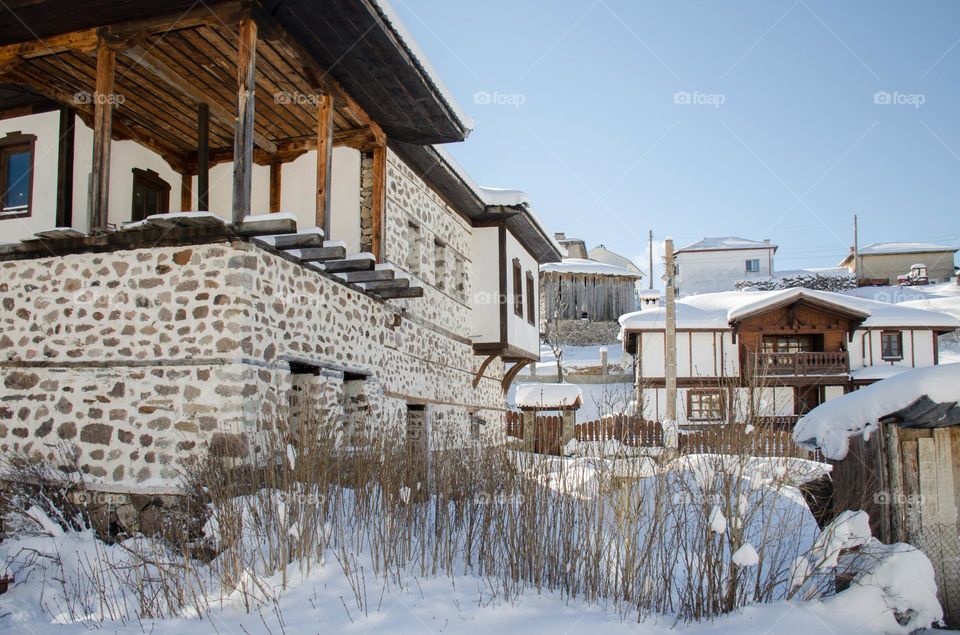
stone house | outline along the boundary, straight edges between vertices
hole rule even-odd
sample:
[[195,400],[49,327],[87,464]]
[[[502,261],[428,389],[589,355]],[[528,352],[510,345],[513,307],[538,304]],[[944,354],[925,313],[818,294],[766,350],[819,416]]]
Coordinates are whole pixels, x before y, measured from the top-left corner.
[[[899,372],[939,364],[938,335],[955,330],[960,324],[952,315],[821,291],[797,288],[775,291],[754,291],[701,294],[676,301],[677,416],[679,424],[689,427],[710,426],[751,414],[769,424],[789,429],[803,415],[820,404]],[[646,419],[663,420],[666,414],[666,308],[648,308],[620,317],[621,337],[625,353],[633,355],[638,412]]]
[[[910,273],[913,264],[924,264],[927,268],[927,275],[930,283],[951,281],[955,275],[954,257],[958,249],[954,247],[927,243],[905,242],[889,242],[887,243],[873,243],[860,248],[856,255],[852,247],[850,254],[837,266],[846,268],[860,279],[873,280],[886,280],[886,284],[896,285],[898,276]],[[857,272],[858,262],[861,270]]]
[[464,140],[471,127],[389,7],[373,0],[330,0],[320,3],[229,2],[200,6],[185,2],[93,3],[44,0],[19,8],[0,34],[0,193],[0,450],[56,461],[59,445],[79,448],[81,468],[93,482],[132,490],[170,482],[183,460],[209,452],[244,458],[256,451],[262,423],[272,417],[312,413],[334,417],[352,433],[373,425],[423,432],[491,435],[503,426],[506,391],[517,369],[538,358],[538,265],[560,259],[559,246],[539,223],[522,192],[481,189],[437,144]]

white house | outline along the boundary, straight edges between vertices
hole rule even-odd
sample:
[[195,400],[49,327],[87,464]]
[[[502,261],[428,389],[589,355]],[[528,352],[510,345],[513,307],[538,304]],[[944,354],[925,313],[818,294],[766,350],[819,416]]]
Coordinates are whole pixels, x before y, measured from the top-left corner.
[[674,256],[678,297],[685,297],[699,294],[734,290],[737,282],[746,279],[770,277],[774,269],[774,254],[778,247],[767,240],[761,242],[735,237],[708,237],[675,251]]
[[[742,417],[748,411],[784,426],[791,426],[797,418],[819,404],[858,387],[911,368],[931,366],[938,363],[938,335],[956,329],[960,323],[951,315],[803,288],[774,291],[725,292],[688,297],[677,302],[677,352],[678,418],[683,425],[700,425],[721,422],[730,417]],[[620,317],[623,349],[634,356],[637,398],[642,414],[648,419],[662,420],[666,412],[665,377],[666,309],[658,306]]]

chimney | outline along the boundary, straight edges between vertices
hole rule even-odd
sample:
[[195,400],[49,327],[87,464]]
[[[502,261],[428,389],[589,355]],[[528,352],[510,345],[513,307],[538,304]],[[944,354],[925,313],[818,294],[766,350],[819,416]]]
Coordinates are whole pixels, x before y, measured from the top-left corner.
[[763,242],[767,244],[770,244],[771,240],[772,239],[766,238],[762,240],[764,241]]

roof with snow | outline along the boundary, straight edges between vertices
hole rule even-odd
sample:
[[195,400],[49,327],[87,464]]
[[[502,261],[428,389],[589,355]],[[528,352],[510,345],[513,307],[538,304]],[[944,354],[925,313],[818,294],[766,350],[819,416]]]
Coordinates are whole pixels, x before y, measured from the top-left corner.
[[745,250],[762,249],[777,249],[777,245],[768,242],[758,241],[736,237],[707,237],[673,252],[677,254],[686,252],[709,251]]
[[922,253],[947,252],[956,252],[959,248],[948,246],[928,243],[914,242],[888,242],[884,243],[873,243],[865,246],[859,249],[859,255],[886,254],[899,254]]
[[[862,435],[866,438],[877,429],[880,421],[890,417],[903,419],[904,410],[912,407],[919,412],[918,402],[924,404],[923,397],[935,404],[952,404],[945,411],[952,409],[960,399],[960,362],[910,370],[819,405],[799,420],[793,431],[793,440],[804,447],[820,448],[826,458],[840,460],[847,455],[849,439],[857,435]],[[918,414],[925,416],[930,414],[928,409]]]
[[621,267],[637,273],[642,273],[639,267],[631,260],[611,250],[601,243],[588,251],[588,256],[590,260]]
[[622,267],[603,263],[592,260],[572,258],[565,258],[560,262],[541,265],[539,270],[543,273],[570,273],[590,275],[611,276],[619,276],[634,279],[640,278],[641,274],[634,272]]
[[582,392],[579,386],[567,383],[523,383],[517,385],[515,398],[518,408],[526,410],[563,410],[578,409],[582,403]]
[[[676,301],[677,329],[706,329],[729,330],[739,321],[756,314],[799,301],[802,301],[844,314],[861,321],[860,328],[899,327],[913,327],[947,331],[960,327],[960,321],[949,314],[870,300],[838,293],[797,288],[771,291],[737,291],[696,295]],[[659,331],[665,329],[666,315],[665,306],[626,314],[620,317],[621,339],[628,331]]]

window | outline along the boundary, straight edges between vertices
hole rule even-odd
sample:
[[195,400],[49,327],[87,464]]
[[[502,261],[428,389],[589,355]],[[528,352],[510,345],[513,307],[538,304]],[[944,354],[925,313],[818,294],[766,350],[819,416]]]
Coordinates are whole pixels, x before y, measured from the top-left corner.
[[903,355],[902,350],[902,333],[899,331],[883,331],[881,334],[881,343],[882,359],[892,361],[901,360]]
[[749,259],[745,261],[746,268],[746,272],[760,272],[760,259]]
[[408,250],[405,264],[408,272],[419,276],[421,267],[421,253],[420,226],[413,222],[408,222],[407,231],[407,244]]
[[763,336],[762,345],[762,349],[764,353],[796,353],[811,352],[817,349],[815,337],[810,335],[800,335],[778,336]]
[[522,318],[524,314],[523,311],[523,277],[522,270],[519,261],[516,257],[513,261],[513,297],[514,311],[516,315]]
[[721,390],[690,390],[687,394],[687,415],[689,420],[719,420],[723,419],[723,402]]
[[465,302],[467,299],[467,278],[466,263],[463,257],[458,254],[454,253],[454,267],[453,292],[458,299]]
[[434,275],[435,287],[440,290],[446,289],[446,264],[445,245],[441,240],[434,238]]
[[536,314],[534,284],[534,280],[532,272],[528,271],[526,275],[527,313],[527,321],[532,325],[536,323]]
[[169,205],[170,185],[165,181],[154,171],[133,168],[133,198],[131,220],[136,221],[144,220],[150,215],[169,212]]
[[33,155],[36,136],[12,133],[0,140],[0,218],[15,218],[31,216]]

